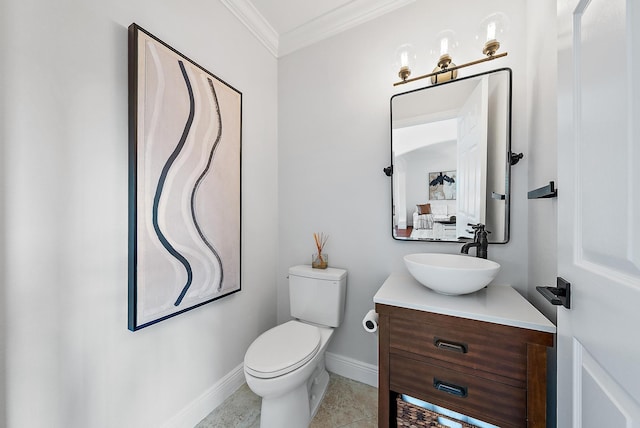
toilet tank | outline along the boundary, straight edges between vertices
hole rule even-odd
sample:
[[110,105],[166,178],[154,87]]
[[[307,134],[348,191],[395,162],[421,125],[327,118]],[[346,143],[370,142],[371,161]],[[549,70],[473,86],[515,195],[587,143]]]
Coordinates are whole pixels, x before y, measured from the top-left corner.
[[307,265],[300,265],[289,268],[289,288],[291,315],[295,318],[324,326],[337,327],[341,324],[343,318],[345,305],[347,270],[335,268],[315,269]]

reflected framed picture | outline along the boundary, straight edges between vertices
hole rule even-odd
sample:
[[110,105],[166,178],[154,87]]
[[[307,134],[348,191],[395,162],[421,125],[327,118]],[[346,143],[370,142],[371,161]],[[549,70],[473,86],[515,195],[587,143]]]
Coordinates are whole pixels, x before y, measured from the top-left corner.
[[133,331],[146,327],[239,291],[241,287],[241,194],[242,93],[136,24],[132,24],[129,29],[129,229],[128,328]]
[[428,172],[429,192],[429,200],[455,200],[457,188],[456,179],[456,170],[451,171],[435,172]]

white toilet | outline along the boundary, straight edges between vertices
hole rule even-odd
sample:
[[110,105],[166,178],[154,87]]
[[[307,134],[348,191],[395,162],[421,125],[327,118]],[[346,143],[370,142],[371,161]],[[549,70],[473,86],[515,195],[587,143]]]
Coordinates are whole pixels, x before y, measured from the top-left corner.
[[341,324],[343,318],[346,292],[346,270],[334,268],[314,269],[310,266],[302,265],[289,268],[289,284],[291,315],[294,319],[271,329],[262,334],[249,346],[244,359],[244,372],[247,383],[251,390],[262,398],[261,415],[261,428],[307,428],[317,410],[327,388],[329,377],[325,367],[324,354],[335,328]]

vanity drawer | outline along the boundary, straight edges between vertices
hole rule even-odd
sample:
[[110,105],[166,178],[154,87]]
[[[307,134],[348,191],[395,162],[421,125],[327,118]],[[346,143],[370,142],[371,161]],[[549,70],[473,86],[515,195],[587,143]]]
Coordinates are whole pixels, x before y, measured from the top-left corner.
[[436,403],[441,406],[500,426],[517,427],[526,427],[526,414],[527,397],[526,390],[479,377],[461,373],[450,369],[396,355],[392,355],[390,359],[390,389],[402,392],[428,402]]
[[526,380],[527,346],[525,342],[512,339],[513,335],[506,332],[504,326],[483,322],[435,314],[419,313],[420,320],[416,316],[408,317],[392,316],[389,321],[389,341],[390,351],[399,350],[478,370],[513,379],[524,386]]

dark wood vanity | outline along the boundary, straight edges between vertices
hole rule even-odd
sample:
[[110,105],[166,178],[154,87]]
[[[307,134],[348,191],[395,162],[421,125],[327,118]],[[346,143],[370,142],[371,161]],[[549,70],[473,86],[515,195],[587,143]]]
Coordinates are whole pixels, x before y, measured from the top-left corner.
[[426,289],[408,276],[391,275],[374,299],[379,320],[379,427],[396,427],[396,399],[399,394],[404,394],[501,427],[546,427],[546,416],[547,347],[553,346],[555,327],[512,288],[507,286],[491,286],[471,295],[463,296],[443,296]]

